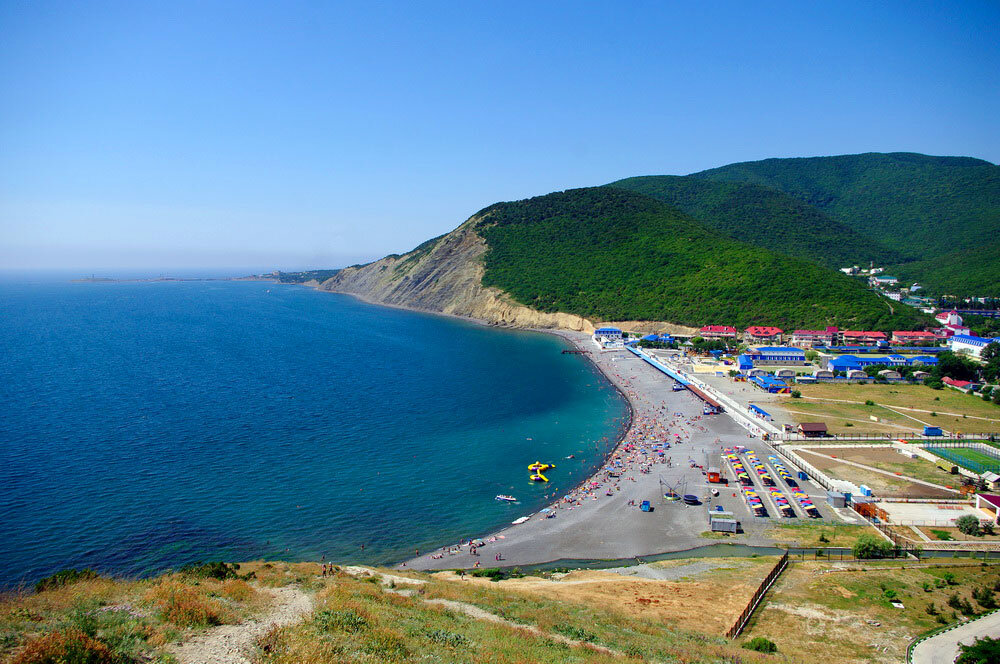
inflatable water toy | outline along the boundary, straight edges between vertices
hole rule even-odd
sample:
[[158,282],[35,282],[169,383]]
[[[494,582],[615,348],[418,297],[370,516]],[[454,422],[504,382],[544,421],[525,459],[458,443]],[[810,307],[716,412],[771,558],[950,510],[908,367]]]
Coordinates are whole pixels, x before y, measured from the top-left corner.
[[530,476],[531,481],[540,482],[549,482],[548,478],[540,473],[536,472]]
[[547,464],[536,461],[536,462],[528,466],[528,470],[538,472],[542,472],[551,469],[555,468],[555,464]]

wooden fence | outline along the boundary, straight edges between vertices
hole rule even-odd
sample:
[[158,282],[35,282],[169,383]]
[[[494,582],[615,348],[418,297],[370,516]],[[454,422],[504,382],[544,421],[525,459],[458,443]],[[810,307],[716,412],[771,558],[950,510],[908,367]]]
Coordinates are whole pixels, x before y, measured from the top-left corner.
[[770,587],[787,566],[789,558],[787,551],[776,564],[759,586],[746,607],[739,617],[725,635],[727,638],[734,639],[742,632],[756,608]]

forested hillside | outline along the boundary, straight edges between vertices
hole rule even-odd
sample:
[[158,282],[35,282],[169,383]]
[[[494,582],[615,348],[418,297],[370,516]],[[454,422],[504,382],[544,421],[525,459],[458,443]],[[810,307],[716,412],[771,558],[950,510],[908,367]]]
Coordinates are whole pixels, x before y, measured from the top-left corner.
[[480,212],[475,230],[486,242],[484,285],[499,287],[523,304],[544,312],[566,312],[598,320],[657,320],[689,325],[720,323],[735,325],[772,324],[790,328],[834,325],[880,329],[918,328],[925,320],[916,310],[890,302],[866,289],[862,284],[833,270],[805,261],[785,256],[726,237],[652,197],[609,187],[596,187],[561,192],[516,202],[494,204]]
[[[693,174],[693,178],[722,182],[743,182],[774,188],[817,208],[863,235],[899,252],[903,257],[919,262],[906,269],[907,274],[939,291],[960,292],[965,284],[974,290],[958,294],[1000,295],[1000,283],[988,276],[996,269],[988,261],[1000,248],[1000,167],[982,160],[964,157],[937,157],[910,153],[868,154],[829,157],[778,159],[733,164]],[[965,250],[980,249],[987,246],[993,248],[967,255],[956,253],[962,259],[960,265],[930,259]],[[945,268],[972,278],[952,283]]]
[[790,256],[801,258],[836,268],[873,261],[880,265],[899,262],[902,256],[895,251],[882,246],[843,223],[832,218],[815,207],[777,190],[757,184],[738,182],[721,182],[681,176],[645,176],[623,179],[609,185],[648,195],[679,209],[710,227],[737,239]]

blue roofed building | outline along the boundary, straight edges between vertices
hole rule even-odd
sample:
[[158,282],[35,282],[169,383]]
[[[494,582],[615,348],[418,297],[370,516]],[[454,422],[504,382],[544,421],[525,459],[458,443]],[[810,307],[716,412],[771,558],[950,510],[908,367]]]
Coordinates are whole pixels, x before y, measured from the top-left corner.
[[949,339],[949,348],[954,352],[967,354],[977,358],[981,357],[982,352],[990,343],[995,342],[1000,343],[1000,338],[985,338],[972,335],[960,334],[956,334]]
[[624,347],[624,335],[621,329],[610,327],[603,327],[595,330],[592,339],[597,346],[602,349],[620,349]]
[[791,347],[760,347],[748,349],[747,354],[753,362],[754,366],[771,365],[803,365],[807,364],[805,353],[802,349]]

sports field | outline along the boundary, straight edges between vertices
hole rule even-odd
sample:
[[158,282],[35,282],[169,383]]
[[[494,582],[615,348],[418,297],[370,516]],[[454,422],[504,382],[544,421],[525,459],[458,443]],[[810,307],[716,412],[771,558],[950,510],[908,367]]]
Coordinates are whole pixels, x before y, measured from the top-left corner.
[[1000,472],[1000,455],[988,454],[972,448],[950,447],[929,447],[928,450],[934,454],[957,464],[976,473],[982,473],[987,471]]
[[832,434],[873,433],[906,435],[921,431],[925,425],[942,427],[947,432],[977,433],[1000,432],[1000,407],[976,397],[949,389],[937,390],[921,385],[835,384],[796,385],[802,396],[796,399],[781,399],[780,408],[786,412],[789,419],[796,422],[824,422]]

